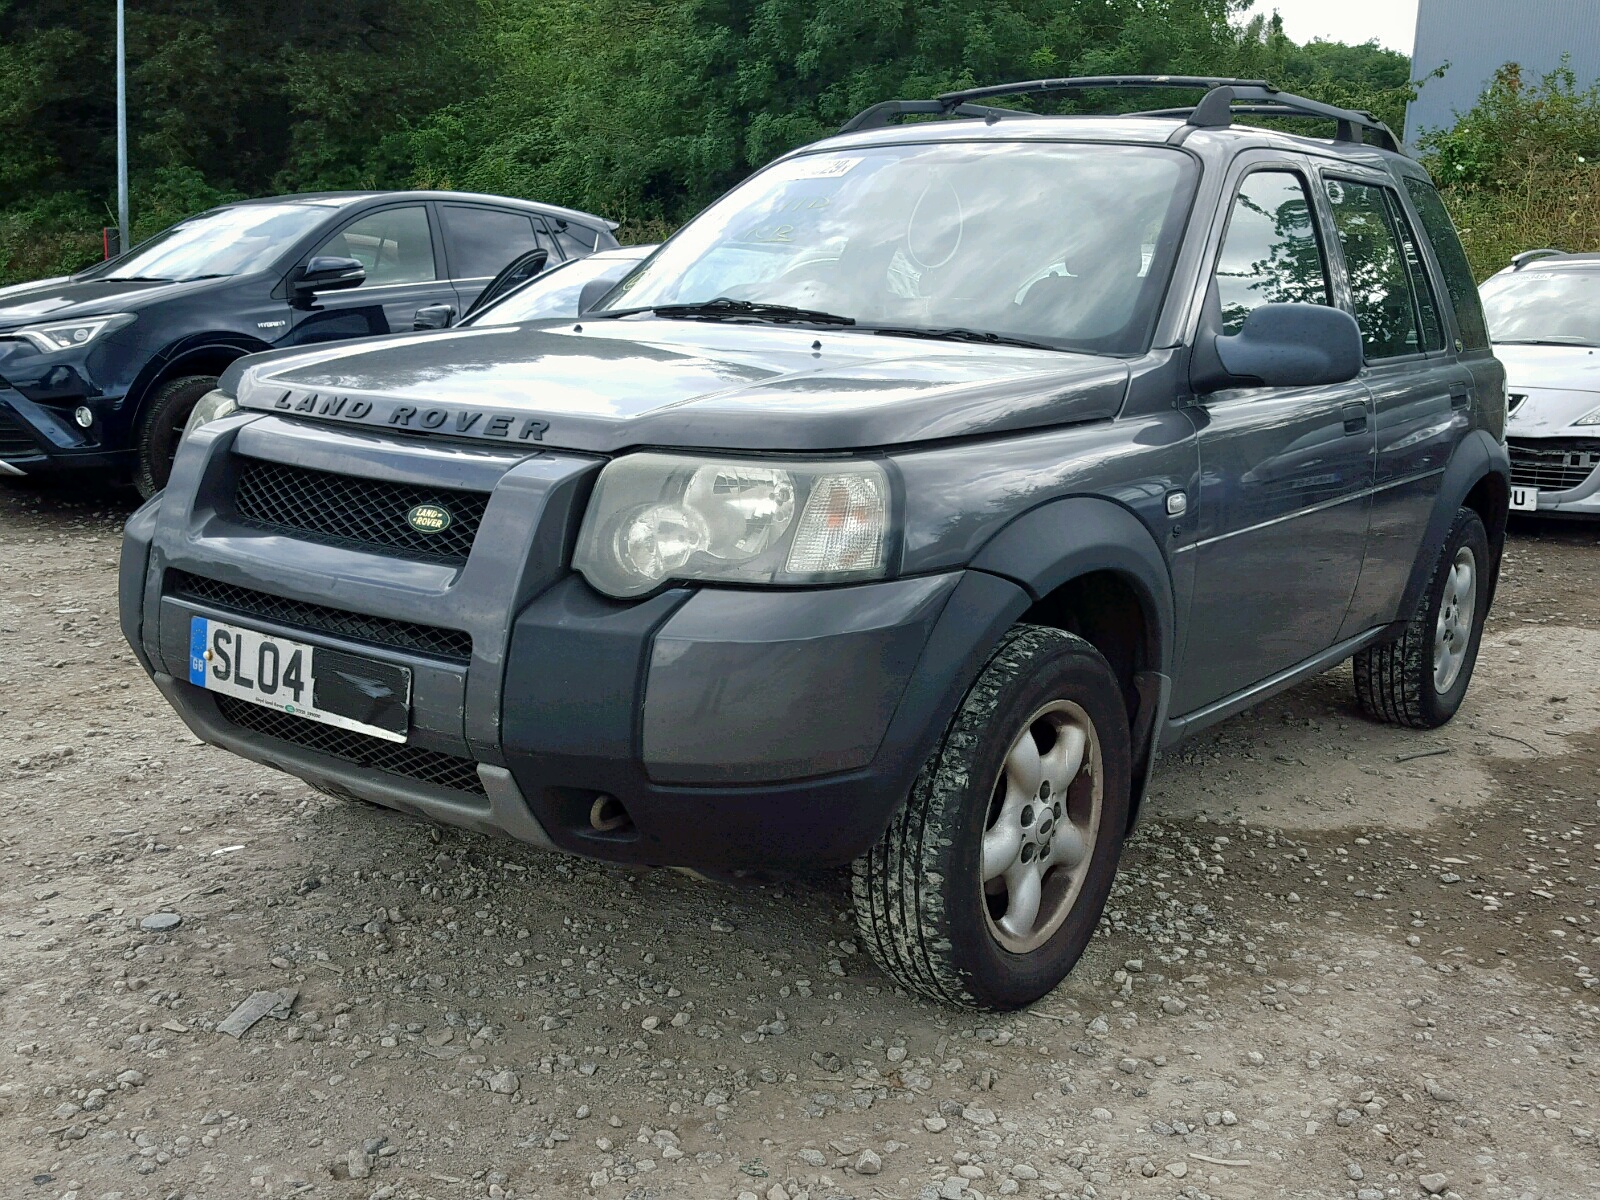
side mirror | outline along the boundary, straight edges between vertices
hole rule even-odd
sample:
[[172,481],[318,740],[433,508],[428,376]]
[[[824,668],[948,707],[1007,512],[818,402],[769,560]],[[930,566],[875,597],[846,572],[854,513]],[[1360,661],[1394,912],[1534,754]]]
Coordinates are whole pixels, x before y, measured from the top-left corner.
[[1288,387],[1324,386],[1350,381],[1358,376],[1365,361],[1361,334],[1354,317],[1340,309],[1311,303],[1269,303],[1250,311],[1237,335],[1213,335],[1211,343],[1212,354],[1197,353],[1197,364],[1211,358],[1208,368],[1197,370],[1193,383],[1198,392],[1245,386]]
[[293,282],[292,292],[297,301],[309,300],[316,292],[347,289],[361,286],[366,280],[365,268],[357,258],[324,255],[311,258]]
[[578,303],[578,315],[583,315],[589,312],[598,302],[612,291],[626,274],[630,272],[634,264],[628,264],[627,268],[620,273],[609,271],[587,282],[580,291]]
[[418,308],[414,315],[413,330],[418,331],[438,330],[450,328],[455,316],[455,308],[447,304],[437,304]]

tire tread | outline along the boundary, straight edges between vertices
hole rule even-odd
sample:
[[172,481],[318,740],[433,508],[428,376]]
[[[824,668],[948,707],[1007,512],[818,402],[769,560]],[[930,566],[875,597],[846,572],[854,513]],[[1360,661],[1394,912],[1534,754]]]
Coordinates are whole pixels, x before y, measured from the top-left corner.
[[947,927],[936,854],[955,834],[940,827],[941,815],[957,810],[945,793],[966,788],[966,773],[941,770],[948,759],[966,757],[964,751],[978,737],[988,715],[996,707],[1001,689],[1039,655],[1072,643],[1085,652],[1098,656],[1096,649],[1073,634],[1042,626],[1018,625],[1005,635],[953,716],[936,750],[920,770],[906,802],[897,811],[883,837],[852,866],[852,892],[858,932],[881,967],[899,984],[925,997],[961,1008],[983,1007],[956,967],[949,938],[941,934]]
[[[1352,660],[1357,704],[1370,718],[1413,729],[1432,729],[1442,723],[1430,714],[1424,689],[1430,686],[1436,598],[1442,586],[1441,579],[1462,539],[1463,527],[1480,519],[1472,509],[1460,508],[1455,517],[1418,603],[1399,637],[1359,651]],[[1480,627],[1486,613],[1475,615]]]

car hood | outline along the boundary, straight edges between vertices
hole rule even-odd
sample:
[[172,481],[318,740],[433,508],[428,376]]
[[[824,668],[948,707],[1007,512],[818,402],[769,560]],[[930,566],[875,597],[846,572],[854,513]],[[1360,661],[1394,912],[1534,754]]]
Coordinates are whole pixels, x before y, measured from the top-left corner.
[[610,453],[638,445],[758,451],[817,451],[875,447],[1107,418],[1119,412],[1130,372],[1123,360],[1027,348],[891,337],[844,330],[643,318],[488,327],[386,338],[308,353],[277,352],[242,360],[223,382],[234,385],[241,406],[378,428]]
[[0,288],[0,331],[32,324],[134,310],[178,291],[187,291],[214,281],[196,281],[185,283],[101,280],[74,281],[67,276]]
[[1495,353],[1507,370],[1507,393],[1512,399],[1506,428],[1509,436],[1586,436],[1600,438],[1600,426],[1572,427],[1575,421],[1600,407],[1600,349],[1576,346],[1495,345]]

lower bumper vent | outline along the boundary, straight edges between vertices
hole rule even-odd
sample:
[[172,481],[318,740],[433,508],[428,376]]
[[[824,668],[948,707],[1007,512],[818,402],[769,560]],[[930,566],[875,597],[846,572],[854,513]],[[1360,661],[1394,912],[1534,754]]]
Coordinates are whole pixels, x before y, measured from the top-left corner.
[[487,797],[473,760],[439,751],[394,743],[361,733],[322,724],[220,694],[215,698],[220,713],[229,723],[257,734],[331,756],[374,771],[421,781],[447,789]]
[[39,452],[39,447],[32,436],[27,432],[20,420],[7,411],[0,409],[0,456],[12,455],[16,456],[29,455]]

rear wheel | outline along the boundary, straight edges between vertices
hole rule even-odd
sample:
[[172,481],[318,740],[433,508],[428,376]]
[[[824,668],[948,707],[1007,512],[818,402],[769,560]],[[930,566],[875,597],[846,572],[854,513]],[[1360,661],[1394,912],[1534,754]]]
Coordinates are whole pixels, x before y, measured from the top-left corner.
[[136,437],[137,460],[134,472],[134,483],[141,496],[147,499],[166,485],[185,425],[197,402],[217,386],[218,378],[213,376],[182,376],[164,382],[147,403],[139,421]]
[[1053,629],[1021,625],[1008,634],[970,690],[903,807],[876,846],[853,866],[853,891],[858,928],[875,958],[900,984],[931,998],[960,1006],[1004,1010],[1025,1006],[1052,990],[1072,968],[1090,941],[1110,890],[1128,820],[1132,750],[1121,688],[1105,659],[1087,641]]
[[1362,651],[1354,659],[1356,695],[1363,712],[1375,719],[1416,728],[1435,728],[1452,719],[1463,701],[1475,664],[1488,607],[1490,556],[1487,534],[1478,514],[1464,507],[1457,512],[1424,592],[1400,638]]

